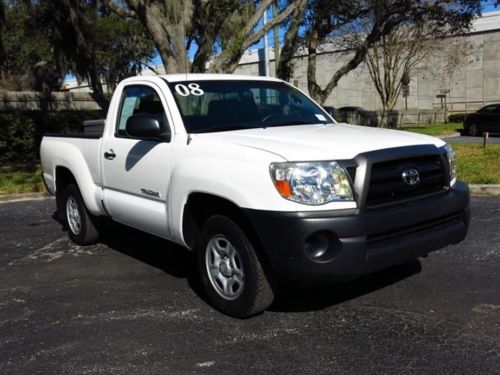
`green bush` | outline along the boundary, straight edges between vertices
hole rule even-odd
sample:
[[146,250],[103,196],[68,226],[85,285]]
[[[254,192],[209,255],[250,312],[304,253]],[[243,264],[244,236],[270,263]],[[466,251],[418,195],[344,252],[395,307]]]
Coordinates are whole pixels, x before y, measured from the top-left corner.
[[448,116],[448,121],[454,123],[463,123],[466,115],[466,113],[454,113]]
[[12,113],[0,113],[0,158],[2,161],[9,160],[24,161],[33,160],[36,155],[36,127],[32,118],[25,114],[18,112]]
[[39,148],[42,137],[46,133],[64,133],[81,132],[83,129],[83,121],[90,119],[102,118],[106,115],[101,111],[68,111],[48,112],[44,113],[40,111],[6,111],[0,113],[0,161],[6,161],[23,162],[37,160],[39,157]]

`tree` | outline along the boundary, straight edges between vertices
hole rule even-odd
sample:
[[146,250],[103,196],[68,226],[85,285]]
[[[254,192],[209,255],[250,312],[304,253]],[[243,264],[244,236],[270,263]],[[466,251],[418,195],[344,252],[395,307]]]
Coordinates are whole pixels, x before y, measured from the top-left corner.
[[450,76],[466,55],[471,46],[459,37],[452,38],[448,37],[436,37],[436,32],[431,25],[420,26],[413,24],[398,27],[372,46],[366,56],[366,65],[373,83],[382,103],[382,126],[386,125],[384,121],[386,113],[394,110],[403,87],[410,84],[412,72],[418,67],[425,68],[436,79],[441,80]]
[[413,25],[408,27],[400,27],[395,29],[389,34],[382,37],[380,41],[372,45],[366,56],[366,65],[382,104],[384,114],[388,111],[393,111],[402,89],[403,85],[409,85],[411,74],[415,67],[430,57],[438,48],[442,48],[442,45],[430,35],[426,35],[425,31],[421,28]]
[[[425,67],[437,79],[441,79],[445,76],[450,76],[467,52],[469,44],[457,36],[470,27],[470,18],[466,16],[458,19],[452,19],[458,14],[449,14],[449,19],[438,14],[435,18],[431,18],[425,22],[415,22],[397,26],[389,33],[373,44],[366,54],[366,65],[382,104],[383,110],[381,125],[386,125],[384,120],[386,112],[394,110],[403,87],[409,85],[413,70],[418,66]],[[449,45],[453,46],[450,51]]]
[[25,89],[33,89],[43,91],[49,91],[53,88],[60,86],[63,76],[60,75],[51,50],[47,25],[38,18],[37,14],[29,1],[7,3],[1,2],[4,21],[1,26],[1,48],[0,55],[1,84],[3,88],[16,90]]
[[266,10],[267,10],[274,0],[263,0],[256,7],[252,1],[245,3],[245,13],[233,13],[230,17],[239,18],[239,22],[235,23],[235,27],[230,28],[228,35],[229,36],[224,43],[221,53],[216,56],[209,69],[212,72],[233,72],[236,68],[244,52],[250,47],[255,44],[271,29],[276,25],[283,23],[296,8],[300,4],[300,0],[291,1],[288,6],[265,25],[257,30],[255,30],[256,26]]
[[[252,1],[248,0],[239,1],[233,0],[167,0],[163,1],[155,0],[125,0],[127,6],[123,6],[112,0],[106,0],[107,6],[120,16],[127,18],[134,17],[138,19],[148,31],[157,49],[167,73],[174,73],[190,71],[199,72],[205,71],[208,63],[210,62],[209,72],[231,72],[235,70],[243,53],[262,38],[266,32],[276,25],[285,22],[301,1],[294,0],[284,6],[281,12],[263,27],[256,28],[266,9],[272,4],[273,0]],[[189,62],[188,53],[190,47],[195,44],[197,48],[193,63]]]
[[96,76],[100,77],[107,87],[107,91],[112,91],[120,81],[127,77],[134,76],[141,72],[145,66],[149,67],[148,62],[152,60],[156,53],[153,43],[141,23],[134,19],[125,20],[114,14],[107,13],[96,16],[91,48],[95,48],[96,67],[97,71]]
[[[313,0],[308,2],[302,29],[298,27],[289,38],[285,38],[283,49],[289,48],[288,44],[297,43],[297,36],[301,44],[307,48],[308,54],[307,81],[310,95],[320,103],[324,103],[342,77],[358,67],[364,61],[369,48],[399,25],[417,23],[417,24],[432,23],[438,25],[450,32],[455,32],[466,29],[474,16],[480,13],[480,0],[463,0],[452,2],[445,0],[341,0],[337,1],[321,0]],[[326,42],[336,45],[339,50],[343,50],[348,57],[346,62],[330,77],[321,76],[327,85],[319,82],[316,68],[318,53]],[[288,78],[287,70],[282,70],[281,78]],[[290,23],[301,22],[300,18],[294,18]],[[285,64],[282,53],[280,65]],[[294,16],[301,17],[297,12]]]
[[95,96],[104,106],[107,100],[103,84],[107,85],[109,90],[114,88],[118,81],[126,77],[136,75],[154,55],[154,45],[147,37],[144,29],[140,23],[135,20],[125,20],[109,12],[106,8],[102,9],[95,3],[77,0],[41,0],[40,5],[42,16],[51,27],[51,40],[55,55],[61,70],[71,70],[79,80],[88,82]]
[[299,29],[304,23],[304,17],[308,4],[307,0],[301,0],[291,16],[285,34],[283,47],[280,53],[280,58],[277,64],[277,77],[289,82],[293,74],[294,66],[294,57],[299,46],[300,40]]
[[154,45],[140,22],[131,19],[125,20],[103,8],[96,1],[74,0],[25,0],[21,2],[11,2],[4,8],[4,1],[0,2],[0,12],[5,9],[5,20],[2,24],[0,38],[0,69],[2,73],[4,87],[10,89],[32,89],[46,92],[59,89],[67,73],[74,73],[79,80],[88,82],[92,89],[94,96],[104,108],[108,102],[104,85],[111,89],[123,78],[137,74],[155,55]]
[[3,68],[5,61],[5,54],[2,35],[5,22],[5,7],[3,1],[4,0],[0,0],[0,80],[3,80],[4,76],[3,78],[4,73]]

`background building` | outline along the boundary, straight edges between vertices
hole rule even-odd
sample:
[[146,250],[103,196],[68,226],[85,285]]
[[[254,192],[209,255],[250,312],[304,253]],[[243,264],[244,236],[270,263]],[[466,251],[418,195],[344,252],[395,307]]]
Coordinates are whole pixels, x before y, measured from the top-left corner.
[[[446,106],[447,112],[471,112],[487,104],[500,101],[500,10],[485,14],[474,21],[471,31],[460,37],[449,38],[440,42],[442,46],[430,59],[421,64],[412,72],[408,96],[406,104],[409,110],[435,110]],[[358,106],[370,110],[382,110],[381,103],[365,64],[362,64],[343,78],[324,104],[335,107]],[[334,73],[346,60],[349,52],[338,52],[332,45],[324,45],[317,59],[318,82],[324,86]],[[256,49],[245,52],[234,74],[264,75],[264,56],[263,49]],[[291,83],[307,92],[307,50],[300,50],[295,58],[295,69]],[[65,81],[65,88],[74,91],[90,91],[85,83],[78,84],[75,79]],[[274,76],[274,51],[269,47],[270,73]],[[395,109],[400,110],[405,108],[405,100],[401,95]],[[165,71],[161,64],[154,69],[161,74]],[[156,74],[152,71],[147,69],[140,74],[147,75]]]
[[[473,111],[486,104],[500,101],[500,11],[486,13],[474,21],[471,31],[462,37],[449,38],[440,42],[443,48],[430,59],[421,64],[412,72],[408,102],[408,109],[426,110],[444,107],[444,99],[436,96],[445,95],[448,112],[468,112]],[[358,68],[342,78],[332,94],[324,104],[337,107],[346,106],[359,106],[369,110],[381,110],[382,106],[365,64],[361,64]],[[319,84],[325,85],[334,72],[346,61],[346,53],[338,52],[327,46],[318,56],[317,68]],[[263,53],[259,49],[245,53],[235,73],[255,75],[263,74]],[[292,82],[300,88],[307,91],[307,51],[302,51],[296,56],[295,69]],[[396,106],[396,110],[405,109],[405,98],[401,97]],[[274,74],[274,53],[270,49],[271,74]]]

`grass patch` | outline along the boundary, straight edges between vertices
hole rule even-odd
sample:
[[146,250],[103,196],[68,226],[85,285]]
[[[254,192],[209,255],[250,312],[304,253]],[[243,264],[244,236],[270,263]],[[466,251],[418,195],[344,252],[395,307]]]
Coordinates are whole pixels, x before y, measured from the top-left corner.
[[463,123],[446,123],[448,124],[441,123],[437,124],[423,125],[419,127],[408,127],[400,128],[400,130],[408,131],[427,135],[434,136],[442,136],[451,135],[455,133],[460,132],[463,128]]
[[24,164],[14,163],[0,165],[0,194],[24,193],[31,192],[40,192],[45,190],[41,177],[41,168],[39,163],[26,163]]
[[489,145],[485,148],[478,144],[453,144],[452,146],[455,151],[457,158],[457,174],[459,179],[471,184],[500,184],[500,170],[499,166],[500,156],[500,145]]
[[[457,156],[457,170],[458,178],[471,184],[500,184],[500,169],[498,166],[500,159],[500,145],[489,145],[485,148],[478,144],[458,144],[453,144],[453,148]],[[39,163],[25,164],[18,164],[14,163],[0,166],[0,194],[24,193],[33,192],[41,192],[45,190],[41,177],[41,168]]]

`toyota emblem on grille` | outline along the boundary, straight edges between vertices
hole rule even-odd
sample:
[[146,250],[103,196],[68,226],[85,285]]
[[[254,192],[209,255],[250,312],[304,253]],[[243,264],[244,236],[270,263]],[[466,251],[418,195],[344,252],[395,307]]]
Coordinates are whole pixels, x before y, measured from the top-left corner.
[[410,167],[403,169],[402,175],[402,179],[404,183],[410,186],[415,186],[419,184],[420,182],[420,174],[419,172],[416,168]]

